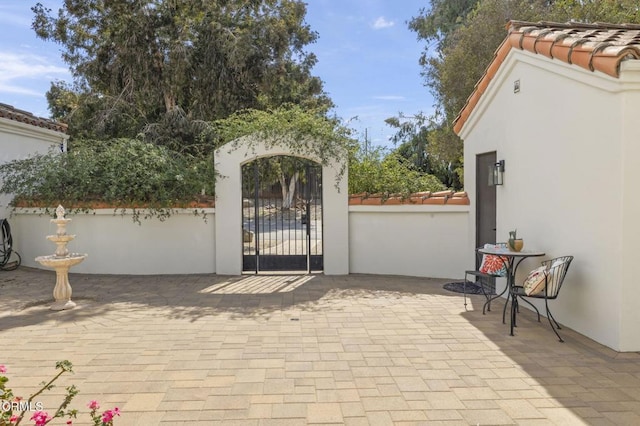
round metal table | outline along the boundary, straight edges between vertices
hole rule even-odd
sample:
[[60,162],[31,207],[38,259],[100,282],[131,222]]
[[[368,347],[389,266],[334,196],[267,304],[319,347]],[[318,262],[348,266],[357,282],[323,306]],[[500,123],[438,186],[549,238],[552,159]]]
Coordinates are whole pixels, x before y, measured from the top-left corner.
[[517,302],[512,294],[512,289],[514,285],[518,266],[524,259],[532,257],[540,257],[545,255],[545,252],[524,250],[518,252],[512,251],[506,248],[493,247],[491,248],[479,248],[478,252],[484,255],[492,255],[499,256],[505,266],[506,270],[507,286],[503,292],[485,302],[485,306],[492,301],[503,295],[505,291],[508,291],[507,296],[503,310],[503,323],[505,323],[506,308],[510,297],[512,305],[512,313],[510,323],[510,335],[513,336],[513,330],[515,323],[515,310],[517,307]]

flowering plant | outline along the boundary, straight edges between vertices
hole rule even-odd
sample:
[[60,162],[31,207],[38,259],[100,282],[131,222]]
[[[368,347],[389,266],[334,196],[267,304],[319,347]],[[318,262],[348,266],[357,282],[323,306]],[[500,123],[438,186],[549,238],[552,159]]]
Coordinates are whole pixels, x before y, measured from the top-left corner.
[[[72,364],[67,360],[56,362],[56,369],[62,370],[48,382],[42,382],[42,388],[30,396],[26,401],[21,397],[14,395],[12,389],[7,387],[8,378],[4,375],[7,371],[7,366],[0,364],[0,426],[16,426],[21,423],[28,411],[33,413],[29,420],[34,421],[34,426],[42,426],[46,425],[56,418],[68,417],[66,425],[72,425],[72,419],[77,418],[78,410],[68,408],[72,400],[79,392],[74,385],[67,387],[65,397],[51,417],[48,412],[44,411],[42,402],[35,401],[36,397],[46,390],[51,390],[54,386],[54,382],[66,372],[72,372]],[[87,405],[91,410],[90,415],[95,426],[112,426],[114,417],[120,415],[120,411],[117,407],[112,410],[107,410],[100,415],[97,410],[101,407],[97,401],[93,400]]]
[[120,415],[120,411],[118,407],[116,407],[112,410],[106,410],[100,415],[97,411],[100,407],[99,403],[95,400],[91,400],[87,405],[91,410],[90,414],[95,426],[113,426],[113,418]]

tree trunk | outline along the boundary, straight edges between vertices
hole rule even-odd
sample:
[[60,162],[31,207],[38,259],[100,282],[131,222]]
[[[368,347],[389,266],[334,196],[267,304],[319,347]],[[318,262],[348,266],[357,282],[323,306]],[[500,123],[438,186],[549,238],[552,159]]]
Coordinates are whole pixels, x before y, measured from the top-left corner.
[[167,114],[168,112],[172,112],[176,107],[176,100],[174,96],[171,93],[165,92],[163,96],[164,96],[164,101]]
[[282,208],[290,209],[292,206],[295,193],[296,185],[299,176],[299,172],[297,170],[292,177],[287,187],[286,183],[286,179],[283,173],[280,176],[280,181],[282,192]]

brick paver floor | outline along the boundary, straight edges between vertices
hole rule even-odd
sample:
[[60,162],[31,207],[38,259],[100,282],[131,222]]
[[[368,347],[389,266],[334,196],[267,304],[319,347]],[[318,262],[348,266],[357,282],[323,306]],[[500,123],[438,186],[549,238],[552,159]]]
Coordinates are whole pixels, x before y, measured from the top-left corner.
[[559,343],[546,322],[537,323],[532,313],[523,309],[515,337],[508,336],[508,326],[502,323],[499,302],[488,315],[481,315],[481,296],[472,296],[469,313],[464,311],[462,295],[442,290],[443,280],[388,276],[254,276],[234,277],[210,275],[176,276],[119,276],[71,274],[76,309],[60,312],[48,311],[54,283],[54,272],[22,268],[12,272],[0,272],[0,363],[8,366],[11,387],[24,396],[36,389],[41,381],[54,375],[55,362],[66,358],[74,364],[75,375],[62,376],[58,387],[38,398],[50,412],[55,410],[66,385],[75,384],[81,392],[72,405],[81,411],[77,424],[87,424],[88,400],[98,399],[104,408],[118,406],[123,412],[116,425],[195,424],[284,425],[325,424],[369,425],[404,424],[542,424],[640,425],[640,356],[636,353],[616,353],[566,328],[561,332],[567,343]]

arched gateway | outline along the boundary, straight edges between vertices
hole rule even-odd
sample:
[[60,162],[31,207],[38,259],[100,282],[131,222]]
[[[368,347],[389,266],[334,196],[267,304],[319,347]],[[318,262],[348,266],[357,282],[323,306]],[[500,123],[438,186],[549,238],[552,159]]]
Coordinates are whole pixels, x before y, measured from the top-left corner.
[[[320,159],[293,153],[286,147],[265,143],[248,136],[227,144],[216,151],[216,167],[219,174],[216,184],[216,210],[215,214],[216,270],[218,274],[238,275],[245,270],[261,271],[270,270],[312,270],[323,269],[326,275],[349,274],[347,173],[340,176],[341,164],[333,164],[316,167],[312,165],[320,163]],[[256,184],[256,176],[260,180],[260,172],[256,167],[273,159],[296,157],[301,161],[284,160],[288,168],[302,167],[296,182],[302,183],[300,198],[282,201],[302,204],[289,210],[287,220],[294,219],[288,227],[293,227],[293,232],[304,235],[304,241],[297,243],[301,250],[283,249],[267,250],[268,246],[282,245],[284,236],[281,232],[280,241],[271,241],[266,245],[259,239],[278,238],[278,230],[283,231],[272,221],[272,229],[266,229],[268,224],[262,216],[265,208],[277,207],[277,202],[265,202],[263,194],[269,189]],[[285,218],[269,218],[283,222]],[[253,237],[253,244],[244,243]],[[312,203],[314,189],[318,191]],[[317,210],[320,203],[321,213]],[[313,224],[309,219],[317,220]],[[288,258],[279,255],[294,256]]]
[[242,188],[243,206],[242,213],[243,235],[243,272],[293,271],[316,272],[323,272],[322,169],[320,164],[307,159],[289,156],[275,156],[256,159],[242,166]]

